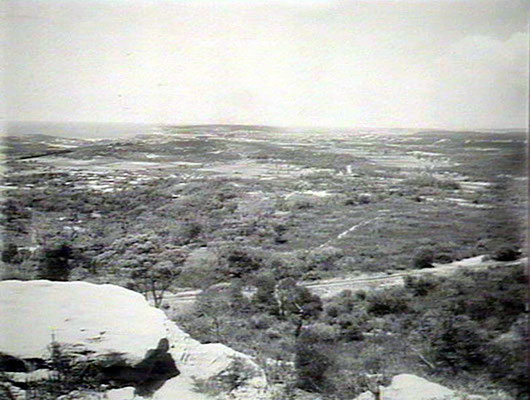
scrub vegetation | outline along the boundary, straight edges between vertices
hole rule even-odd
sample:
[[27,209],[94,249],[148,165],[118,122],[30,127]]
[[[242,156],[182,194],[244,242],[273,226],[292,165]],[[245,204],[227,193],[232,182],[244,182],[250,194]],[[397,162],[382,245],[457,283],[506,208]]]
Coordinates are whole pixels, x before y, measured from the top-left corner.
[[[284,396],[294,396],[300,391],[321,393],[329,399],[348,399],[373,385],[367,375],[378,375],[382,381],[400,372],[416,373],[454,388],[489,395],[496,392],[523,399],[527,394],[524,383],[524,272],[520,264],[510,262],[526,255],[523,246],[526,203],[524,133],[376,131],[297,131],[263,127],[203,126],[160,129],[157,134],[129,139],[86,142],[78,139],[66,151],[60,139],[38,134],[4,138],[5,162],[2,184],[2,279],[84,280],[99,283],[111,283],[138,290],[171,315],[194,337],[203,342],[221,342],[254,356],[265,368],[271,381],[283,385]],[[404,286],[365,292],[346,292],[322,300],[303,285],[310,281],[420,270],[485,253],[498,263],[479,271],[463,269],[450,277],[424,275],[406,278]],[[164,300],[167,294],[193,289],[202,290],[189,311],[175,310]]]

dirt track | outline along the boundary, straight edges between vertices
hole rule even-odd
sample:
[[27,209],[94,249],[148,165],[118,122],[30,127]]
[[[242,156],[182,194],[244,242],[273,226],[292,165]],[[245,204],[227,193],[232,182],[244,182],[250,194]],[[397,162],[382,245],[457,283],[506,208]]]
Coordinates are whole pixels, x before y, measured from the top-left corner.
[[[489,260],[484,256],[479,256],[447,264],[435,264],[435,268],[409,271],[391,274],[387,274],[367,275],[349,278],[339,278],[321,281],[305,282],[301,282],[301,285],[307,287],[313,293],[318,295],[324,299],[334,296],[344,290],[350,290],[354,291],[365,290],[371,290],[394,286],[400,286],[404,285],[405,277],[426,275],[445,276],[451,275],[461,268],[476,270],[493,266],[507,266],[525,264],[529,261],[526,257],[512,262],[501,262]],[[164,301],[173,311],[186,310],[193,305],[197,295],[201,293],[201,289],[200,290],[186,291],[174,294],[166,295]],[[251,289],[244,293],[250,296],[254,291]]]

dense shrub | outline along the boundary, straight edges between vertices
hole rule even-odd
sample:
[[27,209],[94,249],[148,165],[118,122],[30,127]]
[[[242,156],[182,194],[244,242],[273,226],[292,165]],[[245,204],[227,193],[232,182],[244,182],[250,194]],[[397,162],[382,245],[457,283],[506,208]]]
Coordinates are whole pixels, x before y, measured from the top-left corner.
[[297,378],[296,386],[302,389],[313,392],[324,392],[326,387],[326,381],[325,374],[331,364],[331,360],[327,354],[323,351],[321,340],[317,333],[310,330],[304,330],[296,342],[295,357],[295,366]]
[[43,249],[37,276],[40,279],[45,279],[55,281],[67,281],[69,277],[71,268],[70,269],[69,261],[72,256],[72,248],[67,243],[60,243]]
[[411,290],[414,296],[424,296],[437,287],[439,283],[438,279],[432,276],[418,276],[420,277],[412,276],[407,276],[405,279],[405,288]]
[[519,249],[512,245],[499,245],[494,251],[492,255],[492,259],[499,261],[514,261],[519,257],[520,253]]
[[275,295],[276,281],[273,276],[263,274],[256,278],[255,283],[257,287],[256,293],[252,296],[251,300],[253,305],[257,311],[267,313],[273,315],[279,315],[279,305],[276,299]]
[[480,329],[480,325],[466,316],[460,315],[461,316],[445,315],[432,334],[432,345],[435,350],[436,357],[442,364],[451,368],[455,373],[460,370],[468,370],[482,366],[485,358],[483,352],[483,348],[486,338],[484,332]]
[[[100,392],[101,385],[109,383],[101,372],[102,370],[103,361],[99,363],[92,361],[83,361],[68,353],[68,351],[56,342],[52,342],[49,347],[51,355],[49,359],[45,360],[46,368],[50,370],[49,378],[44,380],[39,381],[29,382],[25,397],[29,400],[54,400],[75,390],[88,391],[94,393]],[[121,362],[121,358],[117,357],[113,360],[103,360],[107,363]]]
[[390,314],[406,313],[409,309],[409,298],[405,290],[398,288],[396,289],[389,289],[377,291],[368,296],[368,306],[367,311],[372,314],[379,316]]
[[434,254],[433,250],[427,248],[423,248],[418,250],[414,256],[413,260],[413,264],[414,268],[418,269],[431,268],[433,267],[434,258]]
[[18,254],[18,247],[13,243],[9,243],[4,246],[4,247],[1,254],[1,260],[6,263],[9,263],[16,262],[16,257]]
[[261,260],[249,251],[245,249],[230,249],[227,253],[223,254],[220,261],[223,265],[221,267],[222,272],[229,278],[241,278],[259,270],[261,266]]

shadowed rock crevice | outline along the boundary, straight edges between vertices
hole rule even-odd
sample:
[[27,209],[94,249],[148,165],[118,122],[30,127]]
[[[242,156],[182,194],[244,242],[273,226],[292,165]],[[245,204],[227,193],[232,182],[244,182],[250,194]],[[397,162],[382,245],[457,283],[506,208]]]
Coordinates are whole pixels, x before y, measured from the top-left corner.
[[144,359],[139,363],[133,366],[126,365],[124,361],[102,368],[102,375],[104,380],[109,382],[114,386],[122,387],[127,386],[134,386],[138,394],[142,396],[152,394],[163,385],[165,381],[180,374],[171,355],[168,353],[169,347],[168,339],[164,338],[159,341],[157,348],[148,351]]
[[2,353],[0,356],[0,372],[28,372],[26,364],[24,361],[15,357]]
[[[111,354],[104,358],[95,359],[88,361],[76,361],[76,357],[65,351],[61,356],[63,363],[59,366],[52,360],[21,359],[5,354],[0,354],[0,371],[3,375],[3,382],[24,390],[32,389],[40,381],[53,381],[65,388],[76,389],[75,385],[97,387],[103,384],[116,388],[131,386],[135,387],[137,394],[142,396],[151,395],[164,384],[167,380],[180,374],[171,355],[168,352],[170,343],[164,338],[159,341],[157,348],[149,350],[143,360],[131,366],[120,354]],[[81,375],[78,383],[73,377],[77,374]],[[40,375],[36,372],[46,372]]]

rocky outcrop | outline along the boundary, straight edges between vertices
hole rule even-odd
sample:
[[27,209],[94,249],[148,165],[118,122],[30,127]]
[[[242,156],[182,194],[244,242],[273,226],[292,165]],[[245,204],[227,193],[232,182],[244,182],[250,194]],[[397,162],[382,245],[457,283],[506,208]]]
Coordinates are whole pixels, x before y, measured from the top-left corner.
[[457,398],[455,392],[443,386],[413,375],[406,374],[402,374],[394,377],[389,387],[382,387],[380,391],[382,399],[389,400],[449,400]]
[[[97,380],[109,389],[107,396],[119,400],[137,399],[141,396],[147,395],[155,400],[173,400],[177,399],[196,400],[211,399],[210,395],[229,395],[235,399],[267,399],[265,377],[263,371],[247,356],[220,344],[201,344],[182,331],[166,317],[163,312],[150,306],[140,294],[112,285],[97,285],[84,282],[16,281],[0,281],[0,322],[3,331],[0,337],[0,368],[11,386],[21,388],[16,379],[26,381],[29,376],[40,376],[43,380],[50,374],[43,373],[51,356],[51,343],[60,344],[62,349],[76,362],[94,365],[98,367]],[[90,396],[80,392],[71,394],[79,399]]]
[[386,387],[380,385],[378,396],[371,392],[365,392],[358,396],[355,400],[444,400],[485,400],[482,396],[478,396],[461,393],[455,391],[417,376],[408,374],[402,374],[393,377],[390,385]]

